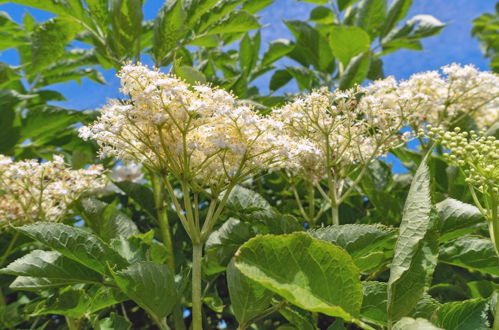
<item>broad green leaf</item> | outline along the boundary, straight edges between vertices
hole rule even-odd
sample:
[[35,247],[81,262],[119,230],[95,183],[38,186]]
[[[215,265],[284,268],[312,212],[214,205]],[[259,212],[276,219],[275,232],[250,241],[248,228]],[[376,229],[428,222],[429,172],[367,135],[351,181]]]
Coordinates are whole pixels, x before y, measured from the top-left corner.
[[98,69],[92,68],[84,68],[80,69],[73,69],[63,72],[59,74],[49,75],[41,77],[36,84],[38,87],[55,84],[59,83],[73,80],[79,83],[81,83],[82,78],[87,78],[97,83],[101,84],[105,84],[106,82],[104,77]]
[[0,273],[18,276],[26,276],[36,278],[44,278],[53,281],[54,284],[67,285],[78,283],[93,283],[102,281],[100,274],[70,259],[55,251],[49,251],[35,250],[16,260],[4,268],[0,270]]
[[471,236],[463,236],[454,240],[447,242],[440,246],[440,250],[439,261],[449,264],[465,268],[472,270],[499,276],[499,261],[492,242],[488,239]]
[[188,32],[187,28],[184,24],[187,17],[187,14],[182,4],[184,2],[180,0],[174,0],[165,3],[154,21],[154,26],[152,44],[152,51],[155,63],[158,66],[166,65],[171,59],[172,51],[179,43],[180,39],[184,37]]
[[168,256],[168,252],[164,246],[164,245],[154,239],[154,231],[150,231],[142,234],[136,234],[128,238],[120,237],[117,239],[113,239],[110,243],[111,247],[115,250],[131,264],[133,264],[144,261],[151,261],[157,263],[165,263]]
[[361,271],[372,269],[372,268],[378,265],[377,261],[370,259],[381,252],[381,261],[384,259],[383,254],[383,250],[388,249],[393,249],[393,245],[396,233],[395,229],[381,225],[345,224],[347,225],[323,227],[307,232],[314,237],[334,244],[343,248],[353,257],[354,261]]
[[367,76],[369,70],[371,57],[369,52],[366,52],[351,59],[351,60],[345,70],[340,77],[339,82],[339,89],[347,89],[353,87],[354,85],[362,83]]
[[391,4],[387,14],[387,16],[381,31],[381,37],[383,37],[389,33],[398,22],[404,18],[412,5],[412,0],[394,0]]
[[351,59],[359,54],[367,52],[370,48],[370,38],[366,31],[361,28],[354,26],[333,26],[331,29],[331,33],[329,37],[329,43],[334,56],[345,66],[347,66]]
[[190,84],[202,84],[206,83],[206,77],[203,75],[204,74],[195,68],[188,66],[182,65],[184,66],[176,66],[174,70],[175,70],[175,74],[179,77],[183,79]]
[[236,214],[243,219],[264,219],[273,216],[273,211],[271,205],[258,193],[249,189],[238,185],[234,187],[229,196],[226,203],[226,208]]
[[367,76],[368,79],[372,80],[376,80],[381,79],[385,77],[383,67],[383,62],[379,57],[373,56],[371,58],[369,69]]
[[272,4],[275,0],[247,0],[243,2],[242,10],[252,13],[256,13],[267,7]]
[[70,317],[79,318],[83,316],[117,304],[128,299],[127,297],[117,289],[101,286],[92,286],[88,290],[69,288],[64,290],[59,294],[54,295],[40,304],[37,305],[33,314],[34,315],[56,314],[65,315]]
[[333,56],[327,37],[318,31],[317,29],[302,21],[292,20],[294,21],[285,21],[285,23],[288,28],[293,34],[296,40],[296,44],[288,56],[301,64],[306,68],[312,65],[317,69],[324,72],[330,72],[330,69],[334,60]]
[[132,323],[127,319],[113,312],[111,312],[109,317],[104,318],[99,320],[98,321],[94,326],[95,330],[128,330],[132,328]]
[[318,322],[312,315],[312,313],[303,310],[293,305],[289,305],[279,310],[279,313],[286,319],[296,327],[296,329],[305,330],[315,330],[318,328],[314,325]]
[[32,36],[31,57],[31,64],[28,68],[29,72],[34,74],[51,64],[64,54],[64,49],[69,41],[73,40],[77,33],[82,30],[82,26],[70,18],[56,17],[41,24],[36,28]]
[[153,192],[147,187],[142,184],[137,183],[128,181],[114,182],[114,184],[124,192],[132,199],[146,212],[153,218],[156,218],[156,214],[154,200]]
[[122,66],[120,62],[138,55],[140,51],[140,37],[142,33],[142,24],[143,14],[142,10],[143,0],[110,0],[109,14],[111,25],[110,33],[107,34],[106,46],[112,50],[112,59],[116,65]]
[[8,154],[11,149],[15,146],[20,137],[20,128],[15,124],[16,118],[16,114],[15,107],[26,98],[12,90],[0,89],[0,153],[4,154]]
[[341,11],[342,11],[351,6],[360,0],[338,0],[338,6]]
[[434,17],[430,15],[417,15],[410,19],[407,23],[407,25],[414,27],[412,34],[412,38],[422,38],[431,36],[436,34],[442,30],[446,25]]
[[11,17],[5,11],[0,11],[0,51],[15,47],[22,45],[26,43],[23,32],[20,25],[13,21]]
[[226,275],[232,309],[235,316],[239,323],[241,329],[251,325],[246,323],[269,307],[273,294],[273,293],[251,279],[242,274],[240,270],[234,266],[234,260],[229,265],[227,269]]
[[388,283],[388,319],[392,324],[409,313],[422,297],[430,282],[437,259],[438,247],[436,229],[436,219],[431,215],[432,207],[430,192],[430,177],[427,163],[427,156],[421,163],[414,177],[407,197],[399,230],[399,236],[395,246],[394,255],[390,269],[390,275]]
[[112,239],[121,237],[126,238],[132,235],[140,233],[134,222],[125,214],[119,210],[116,203],[108,204],[94,198],[85,198],[77,202],[76,206],[79,211],[79,215],[85,220],[86,225],[90,227],[94,233],[107,242]]
[[226,18],[207,30],[207,35],[216,34],[227,33],[246,32],[255,29],[259,29],[260,25],[257,18],[253,15],[247,12],[238,10],[234,12]]
[[67,129],[67,126],[77,123],[85,117],[81,112],[66,109],[50,105],[39,105],[41,106],[32,107],[25,117],[22,120],[21,135],[25,138],[31,139],[32,141],[49,136],[56,136],[62,130]]
[[82,4],[81,0],[61,0],[57,1],[37,0],[1,0],[0,3],[10,2],[26,6],[43,10],[47,11],[63,16],[71,16],[79,19],[80,20],[86,20],[85,10]]
[[462,301],[445,303],[439,308],[436,317],[435,324],[445,329],[462,330],[474,329],[475,330],[484,330],[489,329],[489,325],[487,317],[487,312],[489,308],[487,299],[473,299]]
[[359,278],[359,272],[350,256],[342,249],[329,243],[315,239],[305,233],[293,233],[293,234],[277,236],[273,235],[258,236],[245,243],[237,252],[235,258],[235,266],[245,275],[270,290],[278,294],[298,307],[314,312],[320,312],[331,316],[340,317],[349,322],[361,323],[357,318],[359,314],[362,300],[362,288]]
[[273,92],[279,89],[285,85],[293,78],[290,73],[286,70],[276,70],[272,76],[272,77],[269,83],[269,90]]
[[290,74],[296,81],[300,90],[312,90],[313,86],[313,81],[315,80],[315,76],[312,71],[311,71],[305,67],[291,66],[286,66],[286,69]]
[[362,317],[381,325],[386,325],[387,319],[387,283],[382,282],[370,281],[362,281],[363,287],[363,301],[361,309],[361,313]]
[[38,241],[59,252],[63,255],[102,274],[108,273],[108,267],[119,269],[126,267],[127,262],[117,253],[96,236],[81,229],[58,223],[39,222],[37,223],[16,228],[20,232]]
[[360,27],[364,30],[366,30],[373,40],[379,34],[386,19],[386,0],[362,0],[359,5],[357,14],[356,19],[356,25]]
[[221,1],[217,3],[217,5],[208,12],[200,19],[196,25],[196,30],[197,34],[200,34],[206,32],[206,30],[212,27],[217,25],[221,21],[225,19],[232,13],[233,13],[240,4],[243,3],[243,0],[229,0],[227,1]]
[[271,42],[267,51],[263,55],[262,61],[262,65],[269,65],[273,63],[293,50],[293,46],[289,40],[285,39],[278,39]]
[[392,330],[445,330],[443,329],[438,327],[434,325],[429,321],[425,319],[421,318],[416,318],[416,319],[408,317],[404,317],[396,323],[392,328]]
[[173,274],[169,270],[168,266],[149,262],[143,262],[134,264],[114,274],[113,275],[118,286],[130,299],[134,300],[137,304],[155,317],[162,318],[170,314],[177,300],[177,296]]
[[476,231],[484,221],[483,217],[478,209],[474,206],[451,198],[448,198],[443,201],[436,204],[437,213],[441,220],[440,239],[441,242],[445,242]]
[[310,21],[321,24],[332,24],[334,21],[334,13],[328,7],[322,6],[316,6],[311,12],[309,17],[309,21]]
[[15,68],[5,63],[1,62],[0,63],[0,88],[3,88],[7,86],[13,82],[13,81],[21,79],[21,76]]
[[53,279],[41,277],[18,276],[8,287],[15,290],[38,291],[45,289],[63,286],[67,286],[69,284],[67,280],[61,279]]

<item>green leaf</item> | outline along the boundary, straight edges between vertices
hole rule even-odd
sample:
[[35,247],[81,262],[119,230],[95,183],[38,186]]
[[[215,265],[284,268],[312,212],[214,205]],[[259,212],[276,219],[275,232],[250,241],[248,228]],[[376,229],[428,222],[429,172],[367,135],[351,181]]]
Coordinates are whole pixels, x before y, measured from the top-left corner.
[[274,213],[270,204],[258,193],[247,188],[237,185],[232,190],[227,200],[225,207],[236,214],[242,219],[263,219],[272,217]]
[[16,114],[15,107],[23,100],[23,96],[12,90],[0,89],[0,153],[7,154],[16,144],[20,137],[20,130],[15,123],[16,119]]
[[463,236],[454,240],[441,245],[440,250],[439,261],[471,270],[494,275],[499,276],[499,260],[495,251],[493,243],[488,239],[471,236]]
[[0,51],[15,47],[22,45],[26,43],[23,32],[20,25],[13,21],[9,15],[5,11],[0,11]]
[[165,263],[168,256],[168,252],[164,246],[154,239],[154,231],[150,231],[142,234],[137,234],[127,238],[121,237],[117,239],[113,239],[110,243],[112,248],[118,252],[122,256],[131,264],[133,264],[144,261],[151,261],[157,263]]
[[339,89],[347,89],[352,87],[358,84],[362,83],[367,76],[369,70],[371,57],[369,51],[353,58],[348,65],[343,73],[340,77],[339,84]]
[[407,197],[399,230],[399,235],[395,247],[393,260],[390,269],[390,275],[388,283],[388,317],[390,322],[395,322],[410,312],[421,298],[428,287],[437,261],[438,246],[436,234],[436,219],[431,216],[432,206],[430,194],[430,176],[426,157],[421,163],[414,177]]
[[239,10],[240,11],[235,11],[229,16],[212,27],[208,29],[207,33],[208,35],[215,34],[227,33],[246,32],[251,30],[261,28],[257,18],[253,15],[247,12]]
[[143,14],[142,10],[143,0],[110,0],[109,12],[111,25],[110,33],[108,33],[106,42],[108,47],[112,50],[112,60],[121,67],[121,61],[134,57],[140,49],[140,37],[142,33],[142,26]]
[[364,30],[368,32],[372,39],[379,35],[386,18],[386,0],[362,0],[358,7],[358,10],[356,18],[356,25],[360,27]]
[[102,239],[107,242],[114,238],[118,238],[120,237],[127,238],[140,232],[134,222],[125,214],[118,209],[117,203],[109,204],[93,198],[85,198],[77,202],[76,206],[79,211],[80,215],[85,221],[85,222],[92,230],[96,234]]
[[345,66],[347,66],[351,59],[359,54],[367,52],[370,48],[370,38],[366,31],[361,28],[354,26],[333,26],[331,29],[331,33],[329,37],[329,43],[334,56]]
[[316,6],[311,12],[309,17],[309,21],[310,21],[321,24],[332,24],[334,21],[334,13],[328,7],[322,6]]
[[100,310],[117,304],[128,299],[127,297],[116,288],[112,288],[100,286],[93,286],[86,290],[69,288],[62,291],[60,294],[52,295],[48,299],[37,305],[33,313],[33,316],[39,315],[56,314],[77,318],[96,312]]
[[286,70],[276,70],[272,76],[272,77],[269,84],[269,89],[271,92],[275,91],[279,89],[285,85],[293,78],[291,74]]
[[205,247],[206,254],[205,257],[207,264],[205,271],[208,274],[213,274],[223,271],[239,247],[256,234],[250,226],[234,218],[231,218],[223,223],[221,227],[211,233],[206,242]]
[[293,50],[294,47],[289,40],[285,39],[278,39],[271,42],[268,49],[264,54],[262,60],[262,65],[269,65],[273,63]]
[[162,318],[170,314],[176,302],[177,298],[174,279],[173,275],[167,266],[149,262],[143,262],[134,264],[125,269],[118,272],[113,275],[118,286],[123,292],[145,310],[156,317]]
[[441,234],[439,241],[444,242],[466,235],[475,231],[484,223],[484,219],[479,210],[475,206],[450,198],[448,198],[443,201],[436,204],[436,209],[441,221],[441,226],[440,230]]
[[410,19],[407,23],[407,25],[414,27],[412,34],[412,38],[422,38],[431,36],[436,34],[440,32],[446,25],[434,17],[430,15],[417,15]]
[[240,270],[236,268],[233,260],[228,266],[226,274],[227,281],[232,309],[235,316],[239,323],[241,329],[250,325],[246,323],[269,307],[273,294],[273,293],[254,281],[242,274]]
[[79,33],[83,27],[71,19],[62,17],[56,17],[41,24],[36,28],[32,36],[31,57],[31,64],[29,67],[29,73],[37,73],[42,69],[46,67],[62,56],[64,54],[64,50],[69,41],[73,40],[77,33]]
[[139,205],[146,212],[153,218],[156,218],[156,214],[154,200],[153,192],[147,187],[142,184],[137,183],[128,181],[122,181],[120,182],[114,182],[115,185],[124,192]]
[[396,323],[392,328],[392,330],[444,330],[444,329],[437,327],[427,320],[422,318],[418,318],[414,319],[409,317],[404,317]]
[[355,318],[359,315],[362,298],[362,288],[359,278],[359,271],[354,264],[350,256],[342,249],[329,243],[315,239],[305,233],[293,233],[293,234],[277,236],[273,235],[258,236],[245,243],[235,255],[235,266],[245,275],[270,290],[280,295],[290,302],[299,307],[314,312],[320,312],[331,316],[340,317],[349,322],[361,323]]
[[206,83],[206,78],[203,73],[196,69],[192,67],[183,65],[185,66],[175,66],[174,71],[175,69],[175,74],[179,77],[183,79],[190,84],[202,84]]
[[318,322],[314,318],[311,313],[303,310],[297,307],[292,305],[288,305],[278,311],[281,315],[296,327],[296,329],[305,330],[315,330],[318,328],[314,325]]
[[382,282],[370,281],[362,281],[363,287],[363,301],[361,309],[361,313],[362,317],[367,319],[380,325],[386,325],[387,319],[387,283]]
[[390,33],[395,25],[407,15],[407,13],[412,5],[412,0],[394,0],[390,6],[387,15],[385,22],[381,31],[381,37],[383,37]]
[[0,273],[18,276],[26,276],[36,278],[44,278],[48,280],[53,281],[54,285],[68,285],[78,283],[92,283],[102,281],[102,277],[94,271],[70,259],[55,251],[49,251],[35,250],[16,260],[4,268],[0,270]]
[[187,14],[182,5],[183,1],[179,0],[167,1],[163,7],[162,7],[154,21],[154,26],[152,44],[152,51],[155,63],[158,66],[162,66],[168,64],[172,57],[171,51],[178,45],[180,40],[189,32],[187,28],[184,24],[187,18]]
[[367,76],[368,79],[372,80],[376,80],[381,79],[385,77],[383,69],[383,62],[379,57],[373,56],[371,58],[369,69]]
[[247,0],[243,2],[242,10],[252,13],[256,13],[267,7],[272,4],[275,0]]
[[343,11],[344,10],[348,7],[352,6],[354,4],[360,0],[338,0],[338,4],[339,10]]
[[39,105],[41,106],[32,107],[25,117],[22,121],[21,134],[24,138],[28,138],[35,142],[38,139],[55,136],[62,130],[67,129],[67,126],[77,123],[84,118],[84,115],[80,112],[49,105]]
[[464,301],[444,303],[439,309],[436,316],[435,324],[445,329],[462,330],[474,329],[475,330],[484,330],[489,329],[489,325],[487,317],[487,312],[489,308],[488,303],[486,299],[473,299]]
[[290,74],[296,81],[300,90],[312,90],[313,86],[313,82],[315,78],[314,74],[308,69],[304,67],[292,66],[286,66],[286,69]]
[[94,326],[95,330],[128,330],[132,328],[132,324],[129,320],[124,317],[120,316],[113,312],[111,312],[109,317],[104,318],[99,320],[98,321]]
[[108,267],[120,269],[126,266],[127,262],[116,252],[110,248],[96,236],[81,229],[58,223],[46,223],[41,222],[16,228],[20,232],[38,241],[59,252],[66,257],[71,259],[81,264],[102,274],[108,274]]
[[308,232],[311,236],[339,246],[345,249],[353,258],[355,263],[362,271],[371,269],[378,264],[374,261],[369,259],[381,252],[381,256],[383,256],[383,250],[388,249],[392,249],[396,233],[395,229],[381,225],[347,224],[346,225],[322,227]]

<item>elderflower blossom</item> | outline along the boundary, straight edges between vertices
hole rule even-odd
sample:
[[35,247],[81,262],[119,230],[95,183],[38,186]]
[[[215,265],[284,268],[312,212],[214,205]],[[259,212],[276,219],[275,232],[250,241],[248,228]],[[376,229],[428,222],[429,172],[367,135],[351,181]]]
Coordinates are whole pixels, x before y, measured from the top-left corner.
[[366,87],[366,94],[380,102],[376,105],[384,111],[388,109],[406,113],[409,125],[417,129],[422,122],[449,128],[467,115],[474,119],[478,128],[483,129],[487,128],[499,121],[499,76],[491,72],[480,72],[472,65],[459,66],[457,63],[441,67],[443,75],[436,71],[431,71],[414,74],[407,80],[398,82],[392,77],[377,81]]
[[85,139],[95,139],[101,148],[101,157],[113,156],[126,161],[130,160],[138,162],[155,171],[171,173],[179,179],[219,186],[234,180],[238,181],[259,169],[267,169],[277,166],[298,143],[282,137],[283,126],[280,122],[259,115],[249,106],[238,105],[237,100],[229,93],[220,89],[204,85],[189,86],[185,81],[141,65],[125,65],[118,75],[121,79],[121,91],[130,97],[125,101],[112,101],[101,110],[101,115],[93,124],[80,128],[80,136]]
[[444,155],[450,163],[462,169],[466,176],[466,182],[482,194],[488,194],[498,196],[499,192],[499,141],[493,136],[485,136],[472,132],[461,132],[457,127],[453,132],[445,131],[441,128],[435,128],[430,126],[428,129],[428,136],[440,142],[447,151]]
[[340,177],[347,177],[352,165],[369,163],[375,158],[385,154],[391,148],[400,144],[401,140],[398,133],[402,126],[403,121],[399,113],[392,111],[379,112],[377,107],[371,105],[379,102],[371,97],[368,102],[357,101],[363,92],[361,88],[332,92],[325,88],[321,88],[282,107],[274,110],[272,116],[285,124],[287,134],[296,138],[305,139],[309,144],[302,144],[301,150],[296,150],[291,159],[295,163],[288,167],[292,172],[318,180],[326,176],[328,171],[334,171],[333,175]]
[[102,177],[103,169],[100,165],[93,165],[86,169],[72,170],[65,166],[62,156],[54,156],[54,160],[42,163],[32,160],[14,162],[8,157],[0,154],[0,226],[4,227],[11,223],[17,225],[38,221],[59,221],[68,211],[69,205],[87,191],[104,187],[105,183]]

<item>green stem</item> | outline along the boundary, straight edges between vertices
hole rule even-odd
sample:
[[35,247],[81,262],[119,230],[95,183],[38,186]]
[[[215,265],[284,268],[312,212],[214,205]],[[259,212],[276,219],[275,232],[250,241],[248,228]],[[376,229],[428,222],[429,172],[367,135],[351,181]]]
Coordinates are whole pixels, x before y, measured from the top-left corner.
[[162,319],[158,318],[154,315],[150,314],[154,322],[158,327],[161,330],[170,330],[170,328],[166,322],[166,319],[164,318]]
[[[155,205],[157,212],[157,217],[163,244],[167,252],[167,264],[174,275],[175,273],[175,263],[173,245],[171,235],[168,215],[167,213],[166,200],[161,181],[157,174],[151,172],[151,180]],[[175,329],[182,330],[186,329],[183,317],[180,301],[174,306],[172,316],[175,327]]]
[[202,299],[201,294],[202,276],[201,278],[202,255],[203,243],[194,243],[193,246],[192,273],[192,330],[202,330]]
[[75,319],[67,316],[65,317],[69,330],[78,330],[79,328],[77,323]]
[[332,224],[335,225],[339,225],[339,206],[337,205],[331,206],[332,212]]
[[0,259],[0,267],[3,266],[4,263],[9,256],[20,234],[19,232],[16,232],[13,236],[8,246]]
[[493,330],[499,330],[499,302],[496,302],[494,317]]
[[315,211],[315,193],[314,186],[312,182],[307,182],[308,196],[307,194],[308,202],[308,210],[309,214],[308,215],[312,222],[310,225],[312,226],[314,225]]

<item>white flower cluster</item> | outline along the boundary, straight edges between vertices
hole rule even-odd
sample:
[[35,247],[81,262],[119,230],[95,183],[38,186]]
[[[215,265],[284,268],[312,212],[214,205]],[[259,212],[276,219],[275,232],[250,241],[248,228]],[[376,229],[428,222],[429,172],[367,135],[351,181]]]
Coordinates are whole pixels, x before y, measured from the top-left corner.
[[322,88],[311,93],[273,111],[272,117],[284,124],[286,133],[295,138],[306,139],[309,143],[303,144],[302,150],[296,150],[292,158],[293,162],[288,167],[293,172],[315,179],[320,179],[326,176],[328,171],[332,171],[335,177],[346,177],[351,169],[351,165],[368,163],[375,158],[385,154],[391,148],[401,144],[401,136],[398,134],[404,123],[404,119],[396,109],[385,109],[381,110],[376,106],[380,101],[373,97],[361,98],[364,91],[360,88],[351,89],[346,91],[330,91],[326,88]]
[[125,65],[119,73],[123,93],[128,95],[129,99],[125,101],[112,101],[101,110],[101,115],[98,120],[89,126],[80,128],[80,136],[85,139],[95,139],[100,146],[102,156],[113,156],[123,160],[131,160],[136,161],[157,172],[169,172],[181,180],[198,181],[217,186],[232,180],[239,180],[259,169],[266,169],[278,166],[283,159],[289,156],[290,150],[295,150],[298,143],[283,137],[283,124],[270,118],[262,117],[247,106],[238,105],[233,96],[223,90],[204,85],[190,86],[180,79],[140,65]]
[[467,115],[473,118],[480,129],[487,128],[491,126],[499,120],[499,76],[491,72],[481,72],[471,65],[460,66],[456,63],[442,67],[443,75],[436,71],[432,71],[415,74],[407,80],[398,82],[392,77],[377,81],[366,87],[367,95],[378,102],[377,106],[383,110],[405,112],[409,125],[417,129],[422,122],[448,128]]
[[84,192],[104,187],[105,183],[102,177],[103,169],[100,165],[93,165],[86,169],[72,170],[65,165],[62,157],[55,155],[53,161],[40,163],[35,160],[13,162],[10,157],[0,155],[0,226],[5,227],[10,223],[18,225],[35,221],[58,221],[67,213],[69,204],[79,198]]

